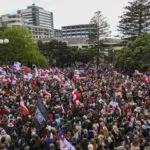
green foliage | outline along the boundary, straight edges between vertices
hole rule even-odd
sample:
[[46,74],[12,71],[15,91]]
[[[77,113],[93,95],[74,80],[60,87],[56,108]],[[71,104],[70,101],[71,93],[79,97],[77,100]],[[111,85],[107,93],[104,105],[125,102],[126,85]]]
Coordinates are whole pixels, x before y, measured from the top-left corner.
[[95,55],[95,53],[91,50],[93,49],[84,49],[80,50],[77,50],[74,55],[75,59],[75,60],[80,62],[85,63],[92,61]]
[[110,34],[109,27],[109,26],[106,19],[102,14],[101,11],[97,11],[92,18],[89,25],[89,36],[88,34],[89,39],[89,43],[92,45],[93,51],[95,55],[97,63],[97,67],[98,67],[100,60],[98,59],[102,58],[103,60],[104,56],[104,47],[103,40],[101,40],[105,38]]
[[[43,42],[39,41],[38,44],[40,50],[45,56],[49,60],[49,64],[51,64],[51,65],[55,63],[55,65],[62,67],[67,66],[69,66],[74,63],[79,61],[80,62],[86,63],[93,60],[93,58],[95,55],[95,51],[92,50],[94,49],[79,49],[71,47],[68,47],[66,43],[64,42],[59,41],[55,40],[52,40],[52,41],[45,43],[41,43]],[[52,61],[55,60],[56,60],[56,62]]]
[[118,68],[122,68],[139,69],[144,67],[148,64],[150,64],[149,55],[150,57],[150,34],[144,33],[141,34],[141,35],[137,37],[134,41],[130,41],[123,47],[121,51],[117,53],[116,58],[114,62],[114,65]]
[[129,2],[129,5],[124,8],[125,10],[124,14],[121,17],[120,15],[120,19],[118,29],[124,36],[130,37],[134,37],[139,35],[143,32],[145,32],[150,29],[147,28],[150,27],[150,1],[148,0],[136,0],[132,2]]
[[45,57],[43,56],[42,55],[38,49],[37,41],[33,38],[31,32],[28,30],[22,27],[18,26],[12,26],[14,27],[4,29],[4,30],[0,32],[0,38],[5,39],[5,38],[9,39],[9,43],[4,45],[5,44],[1,45],[0,54],[0,63],[2,64],[6,63],[5,64],[10,62],[10,63],[14,61],[18,61],[22,63],[33,63],[39,65],[47,65],[47,61]]
[[92,44],[96,43],[97,41],[98,43],[101,38],[105,38],[110,34],[109,27],[109,26],[106,19],[103,15],[101,11],[97,11],[92,18],[89,25],[89,41],[93,43]]
[[99,39],[98,34],[99,36],[98,29],[96,22],[95,24],[91,21],[88,27],[88,38],[89,38],[88,42],[91,44],[92,44]]
[[[54,63],[58,66],[65,66],[65,65],[67,66],[73,63],[74,63],[75,59],[74,61],[74,52],[70,47],[69,48],[65,42],[57,41],[58,40],[52,40],[52,41],[45,43],[41,43],[43,42],[39,41],[38,44],[40,50],[43,54],[49,61],[49,64],[53,64]],[[53,61],[56,60],[56,62]]]

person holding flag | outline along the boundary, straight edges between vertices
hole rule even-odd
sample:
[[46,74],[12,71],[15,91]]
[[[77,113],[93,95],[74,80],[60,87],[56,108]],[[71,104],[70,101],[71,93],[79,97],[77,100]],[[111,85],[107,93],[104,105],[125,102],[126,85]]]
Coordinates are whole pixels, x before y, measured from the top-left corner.
[[66,139],[61,131],[60,132],[59,134],[60,138],[60,150],[76,150],[74,146],[67,140]]
[[20,108],[25,115],[29,115],[30,114],[29,111],[25,105],[22,97],[20,97]]
[[79,102],[80,96],[80,94],[79,94],[77,89],[75,89],[72,93],[73,98],[73,102],[75,105],[81,103]]

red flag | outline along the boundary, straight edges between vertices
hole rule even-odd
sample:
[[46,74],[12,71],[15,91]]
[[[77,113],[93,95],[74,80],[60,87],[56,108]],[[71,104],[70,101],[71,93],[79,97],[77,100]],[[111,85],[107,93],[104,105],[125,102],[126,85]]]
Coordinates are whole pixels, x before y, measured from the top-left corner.
[[76,103],[79,99],[80,98],[80,94],[78,92],[76,88],[72,93],[73,97],[73,103],[76,104]]
[[5,79],[3,76],[2,78],[2,83],[6,84],[11,82],[11,80],[9,79]]
[[79,77],[79,75],[74,75],[74,80],[83,80],[87,78],[85,77]]
[[116,71],[113,71],[114,76],[121,76],[121,74]]
[[27,108],[24,104],[23,98],[21,96],[20,101],[20,108],[23,112],[24,114],[29,115],[30,114],[28,109]]
[[148,77],[145,75],[143,75],[142,80],[143,82],[148,83]]
[[118,88],[114,91],[117,92],[122,93],[122,88],[120,88],[122,87]]
[[44,89],[44,94],[49,97],[50,95],[51,97],[51,94],[45,90]]
[[24,67],[21,68],[24,72],[29,73],[31,72],[31,69],[27,67],[22,66]]
[[135,70],[135,74],[134,72],[135,76],[142,76],[144,74],[142,73],[141,73],[137,70]]

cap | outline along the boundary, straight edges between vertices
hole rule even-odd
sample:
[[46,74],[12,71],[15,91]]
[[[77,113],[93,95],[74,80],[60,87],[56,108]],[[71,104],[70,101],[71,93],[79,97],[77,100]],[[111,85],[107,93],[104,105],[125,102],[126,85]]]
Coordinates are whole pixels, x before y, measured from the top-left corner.
[[12,123],[8,123],[7,126],[11,128],[15,127],[14,126],[14,124]]

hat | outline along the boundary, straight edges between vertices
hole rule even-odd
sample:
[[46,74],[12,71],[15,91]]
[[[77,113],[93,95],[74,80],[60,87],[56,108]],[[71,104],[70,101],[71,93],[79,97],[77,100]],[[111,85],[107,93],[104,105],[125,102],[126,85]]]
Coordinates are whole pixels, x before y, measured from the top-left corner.
[[77,132],[81,130],[80,126],[76,126],[75,129]]
[[88,150],[93,150],[93,145],[91,144],[88,145]]
[[0,134],[1,135],[5,135],[6,133],[7,132],[3,129]]
[[53,114],[49,114],[49,118],[53,119]]
[[58,98],[60,97],[56,98],[56,102],[60,102],[60,98]]
[[144,129],[146,129],[148,128],[144,125],[142,125],[143,130]]
[[138,112],[142,111],[141,110],[141,108],[140,107],[136,107],[135,111]]
[[49,146],[49,147],[54,149],[55,147],[55,146],[52,142]]
[[99,121],[104,121],[103,118],[99,118]]
[[84,114],[83,119],[87,119],[87,116],[85,115]]
[[10,123],[7,124],[8,127],[13,128],[14,126],[14,124],[10,122]]

